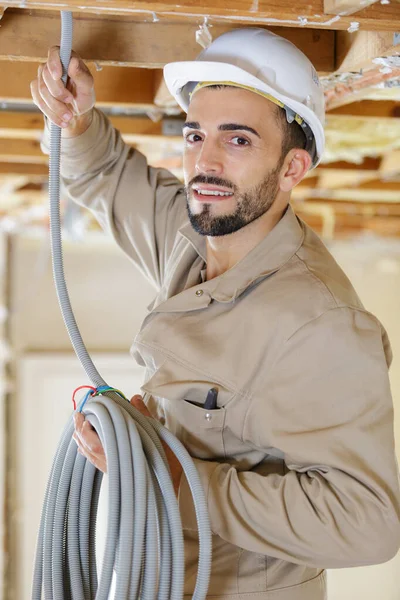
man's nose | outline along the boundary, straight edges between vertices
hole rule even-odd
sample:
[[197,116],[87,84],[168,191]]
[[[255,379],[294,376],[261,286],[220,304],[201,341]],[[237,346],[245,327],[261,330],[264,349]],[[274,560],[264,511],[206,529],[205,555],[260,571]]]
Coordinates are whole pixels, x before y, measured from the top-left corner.
[[200,153],[196,162],[196,171],[198,174],[205,173],[203,174],[209,173],[216,174],[220,175],[223,171],[223,166],[221,150],[213,144],[205,142],[204,141]]

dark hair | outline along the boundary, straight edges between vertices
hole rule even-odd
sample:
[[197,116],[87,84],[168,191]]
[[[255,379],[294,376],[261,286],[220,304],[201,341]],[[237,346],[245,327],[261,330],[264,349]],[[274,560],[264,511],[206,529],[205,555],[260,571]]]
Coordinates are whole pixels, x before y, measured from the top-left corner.
[[306,149],[306,137],[304,131],[296,121],[290,123],[287,121],[285,109],[276,105],[276,120],[281,129],[283,134],[282,143],[282,158],[286,157],[289,151],[295,148]]

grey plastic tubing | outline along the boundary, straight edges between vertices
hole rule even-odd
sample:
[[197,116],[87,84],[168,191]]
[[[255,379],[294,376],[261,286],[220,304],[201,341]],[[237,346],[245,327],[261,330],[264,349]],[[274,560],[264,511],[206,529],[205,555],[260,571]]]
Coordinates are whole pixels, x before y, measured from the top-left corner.
[[[112,596],[117,600],[181,600],[184,596],[184,549],[182,525],[167,461],[161,441],[167,443],[181,463],[192,493],[199,531],[199,558],[196,584],[192,598],[198,600],[206,599],[211,567],[211,533],[205,497],[195,465],[183,445],[156,420],[145,417],[127,401],[113,391],[89,399],[81,411],[96,430],[105,450],[107,467],[108,515],[104,555],[100,566],[96,553],[96,519],[103,474],[80,454],[72,437],[74,429],[72,415],[65,427],[54,458],[46,489],[38,536],[32,587],[32,600],[109,600]],[[73,314],[65,282],[62,252],[59,201],[60,195],[60,159],[61,129],[52,123],[50,155],[50,230],[54,278],[61,310],[73,347],[94,387],[107,385],[97,371],[85,347]],[[72,46],[72,13],[61,11],[62,28],[60,52],[65,85]]]

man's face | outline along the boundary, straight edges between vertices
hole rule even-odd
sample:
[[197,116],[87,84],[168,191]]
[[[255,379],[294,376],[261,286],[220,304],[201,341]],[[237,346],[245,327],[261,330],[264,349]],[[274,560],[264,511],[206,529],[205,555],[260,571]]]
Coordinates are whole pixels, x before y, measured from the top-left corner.
[[280,170],[282,166],[281,147],[283,135],[275,115],[275,106],[265,98],[249,91],[237,88],[210,89],[204,88],[194,94],[188,112],[186,125],[183,132],[185,142],[183,162],[188,213],[193,227],[201,235],[220,236],[235,232],[266,213],[274,202],[279,189]]

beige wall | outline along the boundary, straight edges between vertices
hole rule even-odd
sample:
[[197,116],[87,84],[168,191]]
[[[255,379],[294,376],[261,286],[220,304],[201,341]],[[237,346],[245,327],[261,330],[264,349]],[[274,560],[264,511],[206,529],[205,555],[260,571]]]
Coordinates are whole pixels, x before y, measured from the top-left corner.
[[[128,353],[129,347],[155,291],[140,275],[136,269],[111,242],[107,242],[100,234],[83,243],[66,243],[65,269],[71,294],[71,300],[83,337],[91,351]],[[53,286],[47,240],[15,238],[12,245],[11,268],[11,329],[16,361],[26,352],[64,352],[71,349],[59,311]],[[367,244],[335,244],[332,251],[353,282],[367,308],[376,314],[387,328],[395,355],[391,375],[396,416],[397,455],[400,447],[400,321],[398,314],[400,303],[400,250],[399,246],[387,247],[371,242]],[[398,600],[400,587],[400,555],[385,565],[360,569],[346,569],[329,572],[330,600],[353,600],[357,598],[365,600]],[[18,429],[18,410],[23,409],[24,398],[12,406],[12,428]],[[18,499],[14,493],[9,498],[14,509],[11,524],[14,528],[18,526]],[[12,445],[16,438],[13,434],[10,439],[11,458],[18,455],[18,449]],[[16,547],[11,546],[12,563],[17,566]],[[21,600],[14,595],[10,586],[8,599]],[[11,470],[15,470],[17,462],[12,458]],[[14,568],[14,579],[19,575]]]
[[[393,351],[394,357],[390,372],[391,383],[395,414],[396,455],[400,462],[400,244],[367,237],[364,241],[341,243],[337,242],[330,248],[336,259],[350,278],[366,308],[378,317],[388,332]],[[391,561],[382,565],[353,569],[344,569],[328,572],[328,578],[330,594],[328,600],[400,600],[400,553]]]

